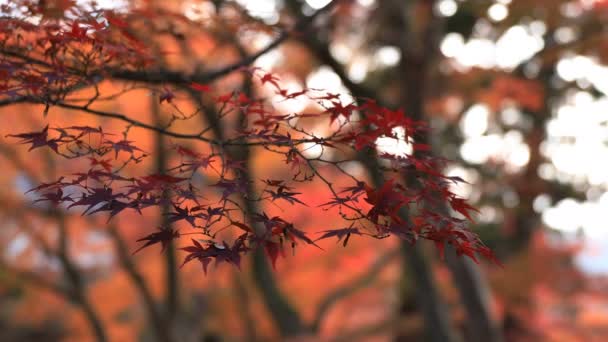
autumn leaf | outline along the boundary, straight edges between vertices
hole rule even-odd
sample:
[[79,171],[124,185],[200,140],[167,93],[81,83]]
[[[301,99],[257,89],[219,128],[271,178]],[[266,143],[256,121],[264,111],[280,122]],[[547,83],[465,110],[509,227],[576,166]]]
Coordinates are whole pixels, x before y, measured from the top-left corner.
[[279,80],[278,77],[277,77],[270,73],[265,73],[260,79],[260,81],[263,83],[261,84],[270,83],[277,89],[280,90],[281,88],[277,81]]
[[477,209],[467,203],[465,199],[460,198],[456,197],[452,197],[449,201],[451,208],[466,217],[469,221],[474,222],[476,221],[471,217],[470,211],[476,212],[480,212]]
[[345,248],[351,235],[364,235],[356,228],[349,227],[347,228],[328,230],[319,233],[325,233],[314,241],[318,241],[332,237],[337,237],[339,243],[345,237],[343,244]]
[[143,242],[145,241],[144,245],[137,249],[133,254],[137,253],[143,249],[158,243],[161,243],[162,249],[161,247],[161,252],[165,250],[171,241],[180,237],[179,232],[171,228],[165,229],[159,228],[159,231],[137,240],[137,242]]
[[199,260],[206,275],[208,266],[211,261],[215,260],[216,265],[224,262],[232,264],[238,268],[240,268],[241,253],[247,251],[247,248],[244,244],[242,236],[236,240],[232,247],[225,242],[220,244],[216,243],[205,246],[193,239],[192,240],[193,245],[181,248],[180,249],[189,253],[184,260],[181,267],[193,260]]
[[58,145],[59,139],[48,139],[48,132],[49,126],[47,125],[42,131],[38,132],[33,132],[17,134],[10,134],[6,137],[12,137],[22,139],[19,143],[24,144],[32,144],[28,151],[35,149],[40,147],[47,146],[53,150],[54,152],[58,153]]
[[93,166],[93,167],[98,165],[100,166],[108,172],[111,172],[112,166],[110,163],[110,159],[103,160],[99,160],[93,157],[88,157],[88,158],[91,162],[91,166]]
[[264,240],[264,249],[267,255],[270,259],[273,269],[277,270],[276,269],[276,262],[278,258],[278,256],[282,253],[282,249],[278,243],[266,240],[265,242]]
[[211,91],[211,87],[207,85],[203,84],[200,84],[195,82],[191,82],[189,85],[191,89],[202,92],[207,92]]

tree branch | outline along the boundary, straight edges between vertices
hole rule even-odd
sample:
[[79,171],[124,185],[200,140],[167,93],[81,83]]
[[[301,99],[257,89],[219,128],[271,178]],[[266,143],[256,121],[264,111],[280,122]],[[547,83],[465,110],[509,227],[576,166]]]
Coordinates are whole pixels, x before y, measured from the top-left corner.
[[400,255],[400,249],[396,249],[386,253],[377,259],[368,269],[365,273],[354,279],[344,286],[340,288],[335,289],[323,299],[317,307],[315,317],[311,325],[311,330],[314,332],[318,332],[325,316],[331,307],[339,301],[347,297],[370,284],[382,271],[389,263],[391,260]]
[[[162,83],[185,84],[192,82],[205,84],[219,79],[233,72],[249,65],[256,61],[260,57],[278,47],[293,34],[286,30],[280,33],[277,37],[266,46],[254,54],[245,56],[235,63],[214,70],[190,75],[185,74],[181,72],[164,69],[152,72],[148,71],[114,70],[110,70],[106,73],[111,77],[117,79],[157,84]],[[304,35],[312,22],[320,15],[331,10],[340,0],[334,0],[318,10],[313,14],[298,21],[291,31],[299,36]]]
[[137,269],[135,264],[132,259],[131,255],[128,251],[128,248],[121,236],[119,231],[115,224],[111,224],[108,230],[114,241],[115,248],[122,267],[130,278],[141,296],[143,301],[152,327],[156,332],[158,340],[162,342],[167,342],[171,340],[166,324],[159,312],[153,296],[143,277]]

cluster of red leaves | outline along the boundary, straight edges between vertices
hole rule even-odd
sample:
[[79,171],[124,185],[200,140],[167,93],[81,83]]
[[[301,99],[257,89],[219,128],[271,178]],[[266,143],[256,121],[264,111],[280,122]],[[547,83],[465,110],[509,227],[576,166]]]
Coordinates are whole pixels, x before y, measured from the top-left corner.
[[[10,135],[33,148],[46,147],[65,158],[88,158],[90,166],[88,170],[33,189],[42,195],[38,201],[47,201],[67,208],[84,207],[83,215],[108,212],[110,218],[126,210],[140,212],[147,207],[158,207],[167,199],[174,209],[168,214],[167,225],[138,241],[145,242],[139,250],[157,244],[164,246],[185,234],[198,234],[202,239],[192,239],[192,245],[183,248],[188,254],[184,264],[197,258],[206,271],[211,260],[239,265],[240,256],[255,248],[264,248],[274,266],[286,243],[293,248],[300,243],[316,245],[315,241],[291,223],[278,216],[270,217],[263,212],[245,214],[238,203],[249,187],[247,180],[243,178],[243,164],[215,154],[204,154],[175,143],[172,148],[181,161],[166,174],[155,174],[138,177],[127,177],[121,174],[125,164],[140,161],[146,154],[131,141],[115,139],[100,128],[74,126],[62,128],[45,127],[42,131]],[[326,178],[328,189],[334,195],[332,200],[320,206],[324,209],[338,208],[348,227],[322,231],[319,240],[335,237],[345,245],[353,234],[381,238],[393,235],[414,243],[419,239],[433,240],[442,253],[445,244],[453,245],[457,253],[477,260],[475,252],[494,261],[492,253],[467,227],[466,221],[432,208],[434,204],[448,203],[449,207],[471,221],[474,208],[450,191],[449,185],[463,180],[442,175],[443,160],[425,155],[398,156],[385,153],[378,157],[389,162],[389,172],[415,178],[419,185],[406,186],[396,178],[388,179],[381,188],[374,188],[362,180],[339,191],[334,191],[331,182]],[[383,136],[401,139],[393,134],[395,128],[404,126],[407,139],[412,139],[423,125],[412,121],[399,111],[392,111],[368,101],[350,107],[365,113],[366,120],[347,120],[329,137],[322,138],[307,136],[303,130],[287,123],[294,115],[277,115],[270,104],[260,99],[252,99],[234,92],[224,97],[226,106],[245,111],[250,118],[248,127],[224,143],[246,143],[261,146],[286,157],[286,164],[297,164],[292,179],[261,179],[264,187],[251,201],[283,202],[292,205],[309,206],[297,196],[303,195],[295,185],[321,177],[321,172],[337,164],[325,160],[326,165],[316,165],[320,162],[303,154],[299,145],[314,143],[341,151],[374,148],[376,139]],[[192,177],[198,172],[213,172],[218,180],[206,188],[203,198]],[[336,120],[334,108],[345,108],[334,98],[325,110],[315,115],[321,120],[324,116],[331,122]],[[230,227],[240,232],[233,243],[218,240],[218,233]],[[195,231],[184,233],[169,226],[184,221]],[[404,220],[403,211],[416,208],[417,215]],[[254,221],[245,224],[247,217],[254,217]],[[272,124],[259,118],[272,118]],[[163,196],[168,193],[172,196],[168,199]],[[420,208],[421,203],[431,204]]]
[[[275,109],[271,100],[252,96],[239,91],[213,95],[220,119],[236,121],[231,115],[245,115],[245,123],[220,142],[202,134],[191,137],[209,144],[211,152],[206,154],[175,144],[172,149],[181,161],[165,173],[132,177],[124,175],[125,165],[137,163],[147,155],[125,133],[121,139],[98,128],[85,126],[45,127],[42,131],[9,135],[34,149],[47,147],[62,158],[88,160],[89,169],[31,189],[40,194],[39,202],[47,202],[65,209],[84,207],[83,215],[106,213],[111,218],[127,210],[140,213],[146,208],[170,205],[174,209],[167,214],[166,225],[140,240],[143,244],[138,250],[158,244],[164,248],[171,242],[186,234],[200,236],[182,249],[189,253],[183,264],[195,259],[200,261],[205,271],[211,261],[224,262],[238,266],[242,255],[256,248],[263,248],[274,265],[287,244],[294,248],[301,243],[317,246],[316,241],[334,237],[346,245],[353,234],[382,238],[393,235],[413,243],[421,239],[432,240],[442,252],[446,244],[452,245],[458,254],[477,260],[476,253],[494,261],[492,253],[467,227],[467,220],[451,216],[450,209],[471,221],[474,208],[450,191],[450,184],[463,180],[442,175],[445,162],[426,153],[431,147],[415,142],[419,132],[428,129],[423,122],[412,120],[400,110],[388,109],[369,99],[351,99],[344,102],[341,95],[308,88],[291,92],[281,86],[278,77],[255,68],[240,68],[249,76],[275,93],[274,101],[308,100],[319,108],[317,112],[285,114]],[[144,69],[153,62],[143,45],[128,32],[125,17],[108,11],[81,11],[76,7],[68,7],[75,19],[41,22],[37,26],[15,16],[0,21],[0,32],[15,34],[0,42],[0,50],[5,51],[0,60],[0,97],[12,99],[23,98],[50,106],[69,103],[67,96],[76,90],[87,87],[112,74],[119,65],[122,71]],[[332,200],[319,206],[325,210],[337,209],[346,223],[346,228],[324,230],[315,241],[293,223],[279,216],[269,216],[264,212],[245,212],[242,201],[268,202],[275,205],[308,206],[303,199],[304,184],[314,180],[324,182]],[[340,165],[343,161],[322,156],[313,158],[304,153],[308,146],[320,146],[323,151],[331,150],[351,161],[364,150],[375,150],[378,138],[390,138],[412,144],[415,153],[400,155],[383,153],[377,157],[386,167],[387,181],[378,189],[346,172]],[[223,148],[245,146],[263,148],[284,158],[289,174],[285,179],[264,179],[261,192],[252,184],[242,161],[232,160],[225,155]],[[210,85],[188,82],[175,90],[164,84],[155,89],[160,106],[170,106],[179,111],[177,98],[182,90],[214,93]],[[320,137],[297,125],[301,118],[327,122],[331,134]],[[337,191],[329,174],[345,174],[355,182],[352,186]],[[215,183],[204,184],[204,197],[194,176],[203,173]],[[237,232],[231,242],[224,241],[219,234],[229,228]],[[83,105],[70,104],[70,108],[88,111],[99,94]],[[184,233],[176,228],[183,220],[193,231]],[[41,8],[26,7],[24,15],[40,14]],[[157,126],[156,131],[169,132]]]
[[[86,10],[77,6],[59,6],[65,9],[60,20],[48,16],[48,7],[28,5],[29,1],[15,1],[12,6],[6,5],[0,9],[0,14],[4,17],[0,22],[0,34],[3,38],[0,42],[0,49],[4,52],[0,58],[0,97],[15,99],[26,97],[39,99],[43,102],[50,103],[63,99],[72,91],[94,84],[109,74],[119,66],[137,69],[149,66],[153,61],[142,42],[129,33],[126,15],[98,9]],[[136,12],[128,14],[132,17],[142,16]]]

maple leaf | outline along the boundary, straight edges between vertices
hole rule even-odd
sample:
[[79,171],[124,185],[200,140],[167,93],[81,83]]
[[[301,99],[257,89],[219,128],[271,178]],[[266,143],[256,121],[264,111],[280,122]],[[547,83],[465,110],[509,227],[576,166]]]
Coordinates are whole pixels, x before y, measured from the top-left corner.
[[289,99],[293,99],[301,96],[307,94],[309,90],[308,89],[304,89],[300,91],[289,93],[288,92],[288,91],[284,89],[281,89],[275,93],[285,98],[286,100]]
[[81,40],[88,37],[86,34],[88,29],[85,27],[81,28],[78,22],[79,21],[74,21],[71,26],[71,30],[69,33],[70,36],[78,40]]
[[277,270],[276,269],[276,262],[280,254],[284,255],[283,249],[281,247],[278,243],[272,241],[266,240],[264,242],[264,249],[267,255],[270,259],[273,269]]
[[283,227],[283,231],[287,238],[293,242],[297,241],[294,238],[294,237],[307,243],[313,245],[318,248],[323,249],[319,246],[302,231],[297,229],[292,224],[288,223],[290,224],[287,224]]
[[260,79],[260,80],[262,83],[263,84],[267,83],[267,82],[272,84],[276,89],[281,90],[281,88],[278,83],[279,78],[270,73],[265,73]]
[[353,112],[360,108],[354,104],[356,103],[351,103],[345,106],[341,102],[331,101],[332,107],[326,109],[330,114],[330,123],[333,123],[338,117],[343,116],[348,122]]
[[109,133],[104,133],[101,127],[96,127],[98,128],[87,126],[71,126],[64,129],[69,130],[75,130],[81,132],[80,136],[79,137],[85,134],[89,134],[94,133],[104,135],[114,135]]
[[366,183],[362,181],[358,181],[355,186],[347,187],[343,188],[339,193],[350,192],[352,197],[359,194],[366,190]]
[[402,190],[402,187],[398,183],[396,186],[393,179],[385,182],[382,188],[376,190],[366,186],[367,198],[364,199],[369,203],[373,205],[372,209],[368,212],[367,216],[372,222],[377,223],[379,216],[389,216],[392,220],[397,222],[401,221],[397,213],[402,206],[406,205],[408,200],[401,192],[395,190]]
[[125,196],[122,194],[113,194],[113,189],[108,187],[100,187],[98,188],[94,188],[88,189],[89,193],[83,193],[80,199],[71,204],[67,209],[77,206],[88,206],[86,210],[81,214],[83,215],[90,214],[89,211],[98,205],[106,203],[120,197]]
[[261,180],[269,186],[273,186],[277,187],[283,185],[284,181],[282,180],[275,180],[268,179],[264,180]]
[[114,13],[110,11],[105,11],[105,17],[108,22],[112,25],[122,29],[126,29],[130,26],[129,25],[126,21],[120,18]]
[[479,246],[476,251],[486,259],[499,266],[500,267],[504,267],[504,266],[500,260],[496,257],[493,251],[489,248],[485,246]]
[[66,178],[62,175],[57,181],[48,183],[43,183],[40,185],[25,192],[25,194],[35,191],[36,192],[46,189],[60,188],[69,185],[71,185],[71,183],[66,183],[62,181]]
[[50,201],[51,202],[55,205],[57,205],[62,202],[69,201],[73,201],[73,200],[69,195],[64,197],[63,193],[63,189],[59,188],[54,192],[48,192],[41,195],[43,197],[34,201],[34,203],[46,201]]
[[115,216],[127,208],[131,208],[137,210],[141,214],[140,206],[140,202],[136,200],[132,202],[124,202],[114,199],[112,199],[100,207],[89,212],[88,215],[92,215],[99,212],[110,212],[108,219],[108,222]]
[[172,103],[172,101],[175,97],[175,94],[171,91],[170,90],[165,88],[163,92],[159,97],[159,103],[161,104],[166,101],[168,103]]
[[343,244],[345,248],[351,235],[364,235],[356,228],[349,227],[347,228],[337,229],[322,231],[323,235],[315,240],[316,241],[333,237],[337,237],[339,243],[345,237]]
[[211,91],[211,87],[209,85],[201,84],[195,82],[191,82],[189,85],[191,89],[202,92],[207,92]]
[[174,144],[172,147],[179,155],[194,158],[198,158],[200,157],[200,153],[194,152],[194,151],[190,149],[180,145]]
[[161,190],[169,188],[173,185],[185,181],[189,179],[187,178],[175,177],[170,175],[162,174],[153,174],[151,175],[145,176],[135,180],[135,184],[128,186],[130,189],[127,194],[128,195],[136,193],[143,195],[147,194],[156,190]]
[[348,197],[341,198],[343,197],[335,197],[330,201],[319,205],[318,207],[327,207],[323,210],[328,210],[336,206],[341,206],[346,204],[349,202],[353,201],[353,198],[346,196]]
[[119,152],[123,151],[128,153],[132,155],[137,151],[144,152],[141,149],[133,145],[133,141],[123,140],[117,142],[113,142],[108,140],[104,142],[109,145],[115,152],[115,160],[118,156]]
[[133,254],[135,254],[145,248],[158,243],[161,243],[162,249],[161,247],[161,252],[165,250],[171,241],[180,237],[180,235],[178,231],[171,228],[165,229],[159,228],[159,232],[152,233],[147,236],[137,240],[137,242],[146,242],[141,247],[136,250]]
[[95,158],[91,157],[88,157],[88,158],[91,162],[91,166],[95,166],[98,165],[100,166],[108,172],[111,172],[112,166],[110,163],[110,159],[103,160],[99,160]]
[[12,134],[7,135],[7,137],[11,137],[23,139],[18,143],[25,144],[32,144],[28,151],[35,149],[40,147],[47,146],[53,150],[54,152],[58,153],[58,143],[62,140],[54,139],[48,140],[48,132],[49,126],[47,125],[42,131],[38,132],[33,132],[17,134],[14,135]]
[[202,168],[206,170],[209,166],[210,167],[214,170],[219,173],[213,165],[214,160],[213,156],[204,157],[199,155],[199,156],[192,160],[193,161],[184,162],[182,165],[184,171],[195,171],[201,168]]
[[236,221],[231,221],[231,224],[247,232],[253,232],[253,229],[247,225],[243,223]]
[[282,199],[287,201],[292,205],[296,203],[296,202],[301,204],[307,206],[305,203],[298,199],[293,196],[295,196],[300,194],[302,193],[287,191],[292,189],[292,188],[282,185],[280,185],[277,190],[276,192],[272,190],[264,190],[271,195],[272,201],[276,200],[277,199]]
[[76,185],[88,180],[88,179],[92,179],[101,183],[103,178],[109,180],[119,180],[124,181],[131,180],[118,175],[118,174],[101,170],[95,170],[91,169],[86,173],[76,173],[72,175],[79,176],[72,181],[71,185]]
[[208,266],[213,259],[215,262],[216,266],[222,262],[224,262],[232,264],[238,268],[240,268],[241,253],[245,252],[248,250],[244,243],[243,235],[235,241],[235,242],[231,248],[225,241],[221,244],[216,243],[205,246],[193,239],[192,240],[193,245],[181,248],[180,249],[189,253],[185,258],[181,266],[181,267],[193,260],[199,260],[206,275]]
[[182,220],[186,220],[192,227],[196,227],[195,220],[198,218],[205,218],[202,213],[196,214],[191,214],[191,210],[187,208],[182,208],[177,205],[173,204],[175,212],[166,213],[169,218],[169,223],[176,222]]
[[456,252],[458,256],[465,255],[471,259],[476,263],[479,264],[479,260],[476,258],[475,253],[476,250],[469,241],[460,241],[459,243],[455,243],[456,247]]
[[246,181],[238,179],[231,180],[225,179],[220,179],[216,184],[210,185],[216,187],[223,189],[222,194],[222,200],[226,199],[230,196],[235,193],[246,193],[247,187]]
[[340,94],[332,93],[327,92],[326,95],[318,97],[314,97],[313,99],[318,100],[328,100],[330,101],[339,100]]
[[471,211],[478,212],[479,212],[477,209],[467,203],[465,199],[456,197],[452,197],[449,201],[450,205],[452,209],[458,212],[467,218],[470,222],[475,222],[473,218],[471,217],[470,213]]

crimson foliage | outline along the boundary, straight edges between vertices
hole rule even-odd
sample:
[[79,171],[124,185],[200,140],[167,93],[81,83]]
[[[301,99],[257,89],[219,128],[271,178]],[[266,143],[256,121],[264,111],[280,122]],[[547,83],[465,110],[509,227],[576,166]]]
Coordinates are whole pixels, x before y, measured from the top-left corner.
[[[366,236],[381,239],[393,235],[413,243],[423,239],[434,241],[441,252],[446,244],[452,245],[458,253],[476,260],[476,252],[494,261],[493,253],[466,227],[476,209],[450,191],[450,185],[463,180],[445,176],[441,171],[447,161],[433,156],[428,145],[417,142],[417,137],[428,130],[424,122],[413,120],[400,110],[386,108],[371,99],[359,99],[310,88],[293,91],[284,88],[277,75],[247,66],[256,56],[247,56],[237,63],[205,74],[186,75],[162,68],[149,45],[130,31],[127,23],[139,16],[151,18],[170,14],[134,9],[127,14],[69,5],[71,15],[59,19],[48,16],[48,10],[26,1],[26,6],[4,6],[5,17],[0,22],[0,49],[4,52],[0,58],[0,94],[2,101],[40,104],[45,106],[45,114],[52,106],[119,120],[174,138],[181,142],[194,141],[203,143],[209,148],[197,151],[181,143],[173,144],[171,151],[180,161],[162,174],[147,174],[135,177],[126,175],[125,166],[138,163],[149,155],[128,138],[128,129],[120,135],[107,132],[100,127],[80,126],[59,127],[48,125],[39,131],[8,135],[31,149],[47,148],[64,159],[88,159],[88,169],[31,189],[41,196],[36,202],[48,202],[66,209],[83,208],[82,215],[107,213],[109,219],[128,210],[139,212],[150,207],[169,206],[166,224],[153,233],[138,240],[143,243],[137,251],[158,244],[163,248],[182,235],[197,236],[180,249],[188,252],[184,264],[197,259],[206,271],[211,261],[239,266],[242,256],[257,248],[263,248],[274,265],[287,244],[292,249],[301,244],[317,246],[314,241],[336,237],[345,247],[352,236]],[[107,78],[146,85],[158,99],[158,106],[171,106],[176,112],[167,126],[155,126],[124,115],[93,108],[96,102],[112,95],[100,93],[99,84]],[[244,203],[269,202],[312,210],[304,200],[305,184],[316,181],[323,184],[332,200],[320,206],[329,215],[340,215],[346,225],[322,231],[316,240],[282,216],[272,216]],[[264,149],[282,157],[290,173],[290,177],[253,181],[245,159],[233,157],[244,150]],[[173,128],[173,122],[189,120],[205,111],[214,111],[216,120],[241,124],[226,132],[224,137],[214,136],[212,124],[197,133],[184,133]],[[376,188],[349,172],[345,165],[363,158],[378,158],[387,179],[382,187]],[[213,86],[213,80],[236,70],[250,81],[275,95],[264,98],[242,89],[224,92]],[[409,143],[412,147],[412,153],[375,153],[378,138],[388,138]],[[198,108],[191,114],[180,111],[179,104],[187,95],[204,96],[213,100],[211,108]],[[294,100],[310,102],[320,110],[304,113],[283,113],[275,104]],[[330,133],[319,137],[299,123],[305,120],[324,122]],[[202,190],[192,181],[199,172],[211,173],[216,181]],[[84,101],[73,96],[77,91],[94,88],[96,95]],[[191,230],[172,228],[170,224],[186,220]],[[339,177],[350,180],[352,186],[342,187],[335,185]],[[305,151],[316,146],[325,152],[313,157]],[[226,234],[217,234],[233,228],[235,238],[225,242]],[[451,216],[448,207],[464,217]],[[183,22],[188,19],[172,12]]]

